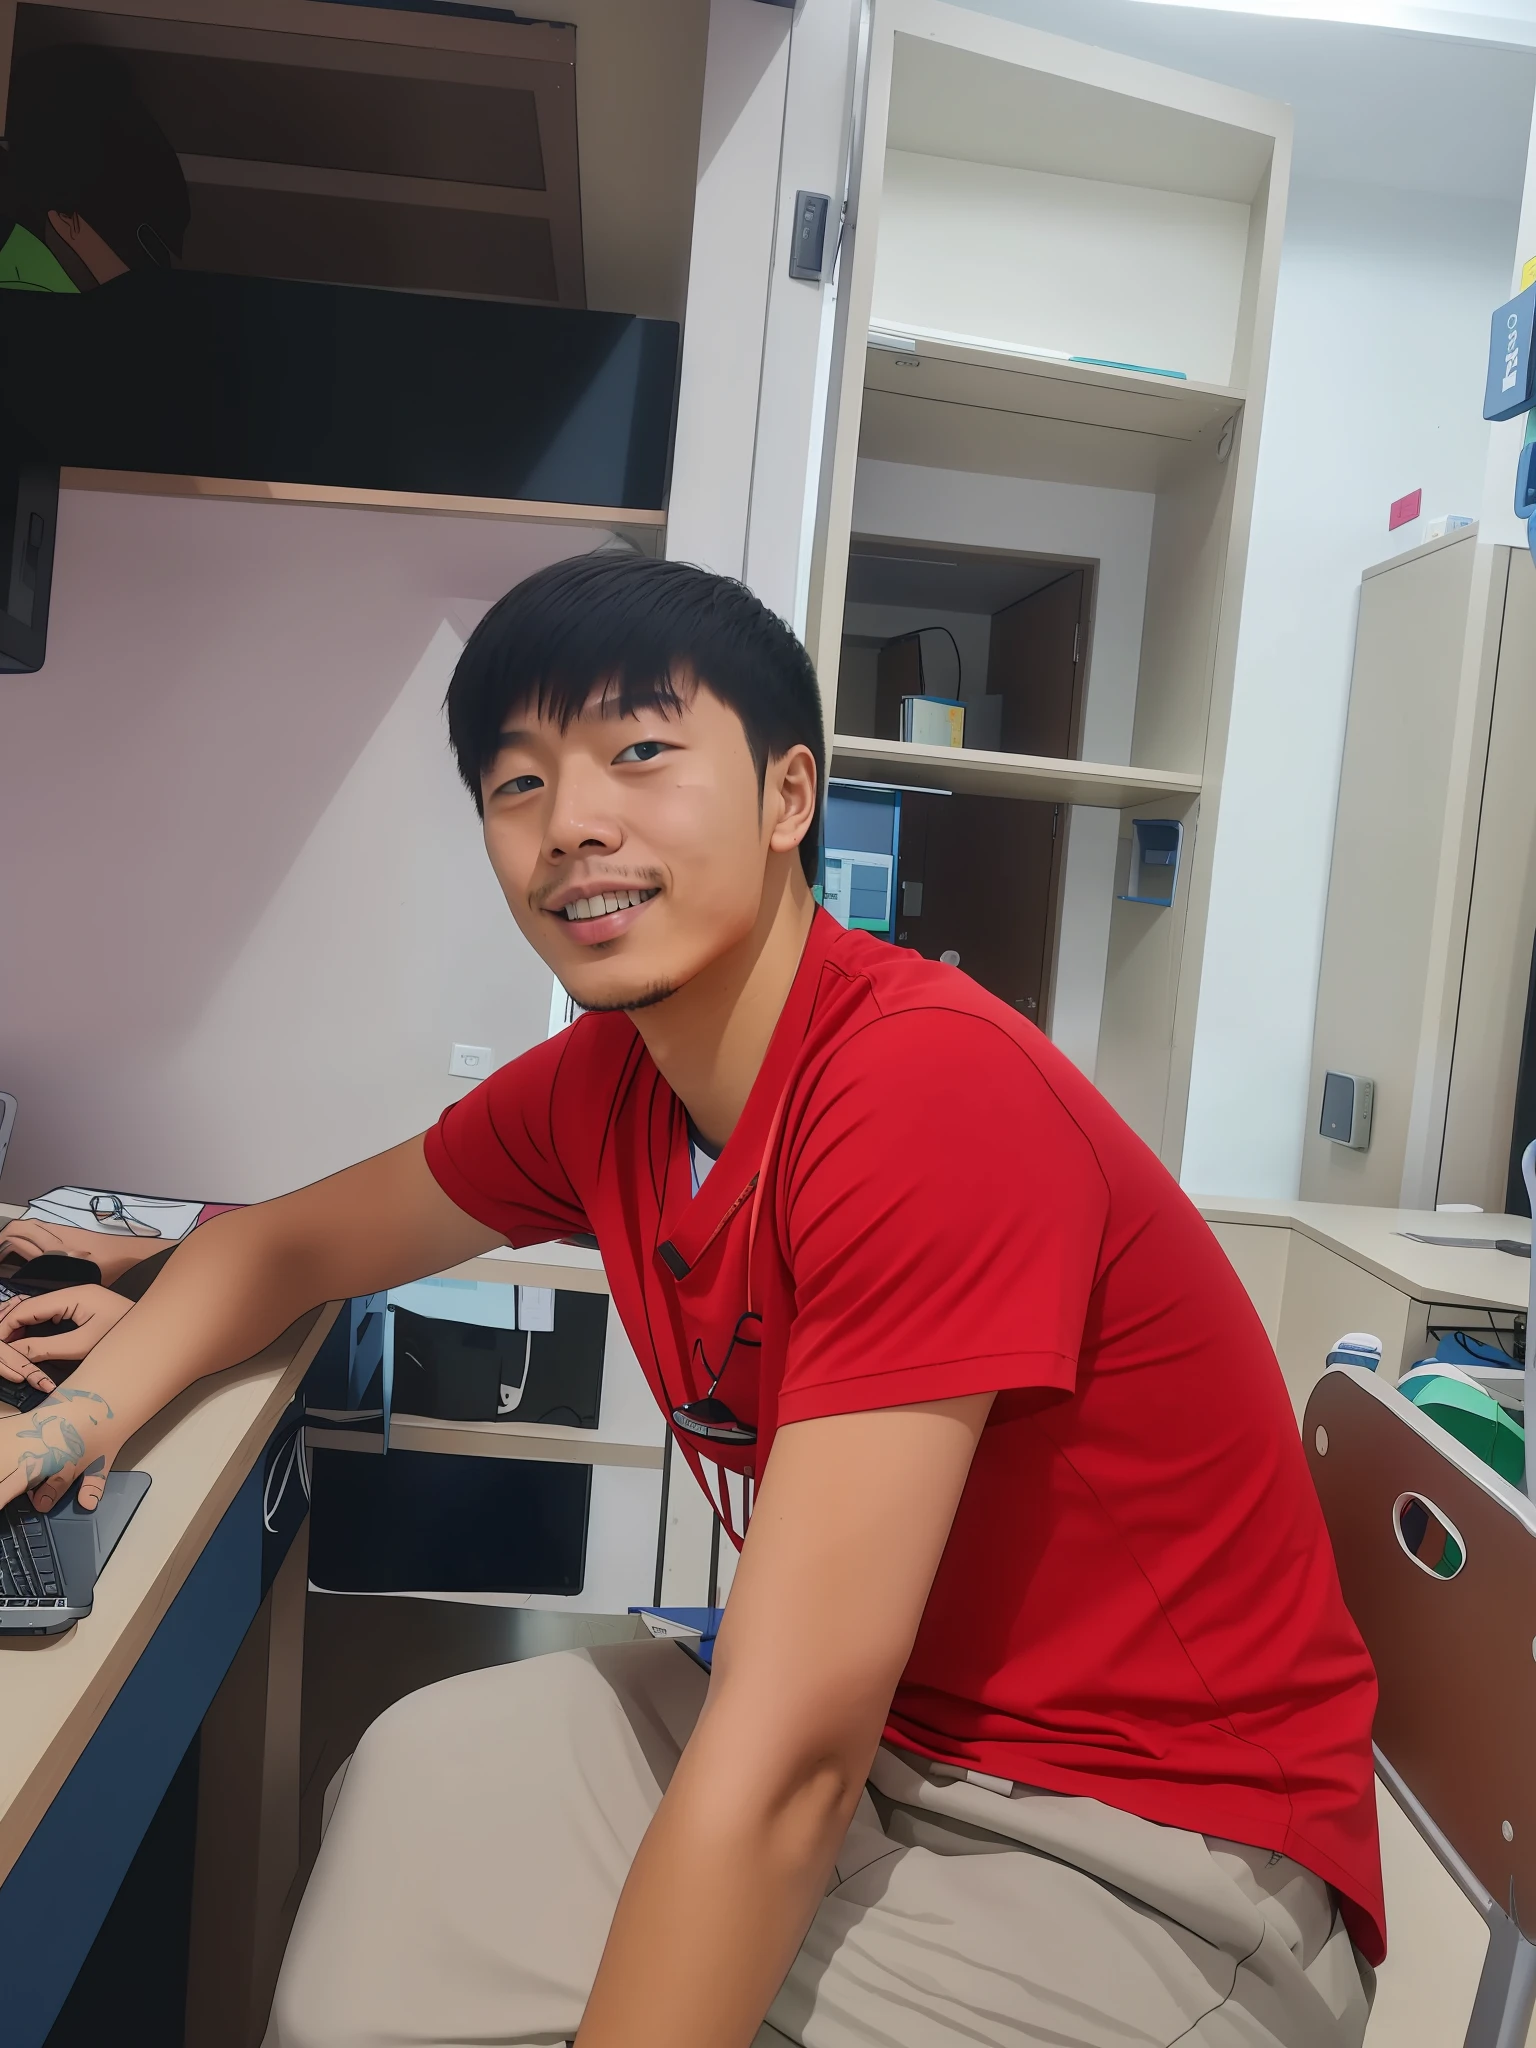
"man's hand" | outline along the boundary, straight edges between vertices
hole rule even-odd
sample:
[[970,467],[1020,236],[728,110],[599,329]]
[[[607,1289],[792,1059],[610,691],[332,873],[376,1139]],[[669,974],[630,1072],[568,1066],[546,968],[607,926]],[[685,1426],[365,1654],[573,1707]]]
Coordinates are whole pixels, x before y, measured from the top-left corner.
[[27,1261],[50,1253],[93,1262],[98,1267],[104,1283],[109,1284],[146,1257],[166,1249],[166,1240],[159,1237],[135,1236],[93,1231],[26,1218],[10,1221],[0,1228],[0,1258],[8,1254]]
[[864,1784],[910,1651],[993,1397],[984,1395],[800,1422],[779,1429],[716,1646],[706,1703],[624,1886],[578,2038],[578,2048],[749,2048],[815,1912]]
[[[459,1210],[431,1177],[419,1137],[294,1194],[216,1217],[187,1235],[140,1302],[99,1338],[88,1369],[30,1413],[0,1422],[0,1505],[28,1490],[40,1507],[51,1506],[82,1473],[81,1506],[95,1506],[112,1460],[139,1427],[196,1380],[251,1358],[306,1311],[325,1302],[371,1294],[462,1262],[503,1240]],[[125,1239],[12,1224],[8,1237],[40,1228],[71,1243],[30,1244],[29,1256],[45,1249],[123,1248]],[[11,1348],[35,1367],[37,1339],[23,1339]],[[162,1240],[132,1240],[140,1257],[165,1247]],[[59,1310],[64,1289],[31,1305]],[[93,1339],[105,1322],[92,1318]]]
[[[133,1303],[103,1286],[85,1285],[31,1298],[18,1298],[0,1307],[0,1376],[13,1382],[24,1382],[51,1394],[56,1382],[43,1368],[49,1364],[79,1362],[127,1314]],[[32,1337],[25,1332],[57,1322],[73,1322],[74,1330]]]
[[81,1483],[77,1497],[81,1508],[93,1510],[100,1504],[110,1466],[122,1442],[112,1406],[97,1392],[65,1386],[29,1414],[0,1421],[0,1507],[27,1491],[40,1512],[51,1509],[78,1477]]

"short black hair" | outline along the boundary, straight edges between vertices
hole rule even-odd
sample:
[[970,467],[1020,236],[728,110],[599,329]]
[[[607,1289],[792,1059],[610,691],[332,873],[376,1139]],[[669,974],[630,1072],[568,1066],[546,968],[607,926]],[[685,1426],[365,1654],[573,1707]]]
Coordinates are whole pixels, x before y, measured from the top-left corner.
[[567,727],[600,684],[608,687],[621,716],[646,708],[678,709],[677,677],[687,672],[740,717],[762,790],[768,763],[803,744],[814,756],[817,780],[817,815],[800,848],[802,868],[812,884],[817,875],[825,753],[820,693],[810,657],[791,629],[740,582],[688,564],[601,552],[556,563],[525,578],[492,607],[467,641],[445,697],[450,741],[461,776],[481,810],[481,777],[495,760],[508,713],[528,703]]

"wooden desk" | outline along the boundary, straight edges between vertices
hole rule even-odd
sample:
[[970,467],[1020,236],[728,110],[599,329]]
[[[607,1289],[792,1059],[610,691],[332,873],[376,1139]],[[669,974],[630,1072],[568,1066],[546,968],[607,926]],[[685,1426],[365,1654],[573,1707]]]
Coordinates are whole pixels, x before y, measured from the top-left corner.
[[1432,1348],[1425,1331],[1432,1312],[1463,1310],[1472,1335],[1490,1310],[1504,1316],[1526,1310],[1531,1269],[1525,1260],[1510,1254],[1415,1243],[1401,1232],[1531,1241],[1531,1219],[1507,1215],[1444,1213],[1293,1201],[1199,1197],[1196,1201],[1246,1287],[1276,1349],[1299,1417],[1332,1343],[1347,1330],[1367,1330],[1383,1340],[1383,1371],[1393,1378]]
[[[200,1383],[168,1407],[126,1445],[119,1467],[147,1472],[153,1483],[100,1580],[92,1614],[66,1635],[0,1645],[0,1881],[0,1911],[11,1956],[28,1956],[31,1967],[10,1977],[5,2035],[10,2048],[42,2043],[187,1743],[208,1714],[200,1784],[198,1881],[189,2021],[194,2018],[200,1980],[207,2019],[186,2038],[238,2040],[217,2018],[263,1969],[297,1860],[299,1655],[268,1667],[271,1644],[302,1639],[305,1544],[298,1540],[265,1600],[261,1592],[261,1462],[269,1440],[338,1311],[310,1311],[254,1360]],[[227,1911],[232,1888],[250,1892],[254,1880],[266,1926]],[[291,1831],[293,1860],[279,1889],[284,1841]],[[200,1922],[216,1932],[212,1947],[198,1940]]]

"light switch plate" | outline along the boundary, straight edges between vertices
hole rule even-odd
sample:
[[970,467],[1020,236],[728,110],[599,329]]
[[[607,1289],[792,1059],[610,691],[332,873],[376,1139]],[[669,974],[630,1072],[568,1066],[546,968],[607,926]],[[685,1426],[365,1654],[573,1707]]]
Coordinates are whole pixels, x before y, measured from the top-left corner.
[[495,1058],[493,1048],[486,1046],[454,1044],[451,1050],[449,1069],[450,1076],[475,1080],[484,1079],[495,1069]]
[[791,233],[789,275],[796,279],[821,282],[825,274],[826,244],[830,210],[830,197],[826,194],[802,190],[795,194],[795,213]]

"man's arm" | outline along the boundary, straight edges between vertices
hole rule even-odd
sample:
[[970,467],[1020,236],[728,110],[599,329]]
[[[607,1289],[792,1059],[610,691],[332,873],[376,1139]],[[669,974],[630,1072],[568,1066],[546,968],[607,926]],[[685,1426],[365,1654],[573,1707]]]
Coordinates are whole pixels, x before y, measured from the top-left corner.
[[26,1261],[52,1253],[95,1263],[104,1284],[109,1286],[134,1266],[166,1248],[164,1240],[158,1237],[124,1236],[49,1223],[36,1218],[20,1218],[0,1225],[0,1257],[10,1254]]
[[436,1185],[417,1138],[294,1194],[215,1218],[189,1235],[145,1296],[98,1344],[73,1378],[30,1413],[0,1421],[0,1506],[29,1488],[38,1507],[48,1509],[82,1473],[81,1505],[95,1507],[114,1458],[128,1437],[194,1380],[251,1357],[309,1308],[325,1301],[372,1293],[468,1259],[503,1240],[459,1210]]
[[623,1889],[578,2040],[578,2048],[748,2048],[816,1910],[879,1742],[897,1681],[905,1666],[993,1395],[798,1422],[778,1431],[717,1644],[707,1702]]

